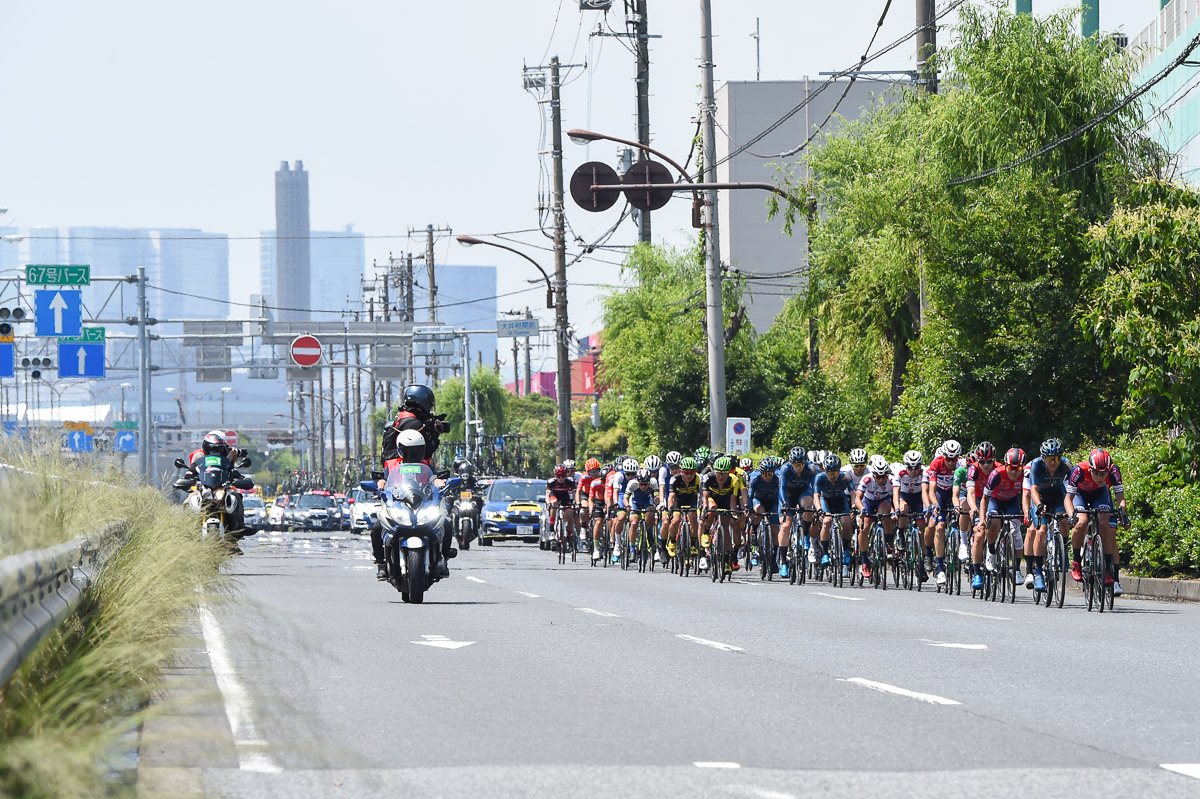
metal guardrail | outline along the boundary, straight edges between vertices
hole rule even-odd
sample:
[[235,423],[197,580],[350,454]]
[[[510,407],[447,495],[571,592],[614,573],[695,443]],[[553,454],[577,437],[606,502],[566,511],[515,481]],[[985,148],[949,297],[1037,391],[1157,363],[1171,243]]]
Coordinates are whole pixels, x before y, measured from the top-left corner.
[[125,525],[113,525],[96,535],[76,538],[72,541],[49,548],[27,552],[0,559],[0,686],[4,685],[41,641],[78,607],[84,594],[91,584],[101,562],[101,550]]

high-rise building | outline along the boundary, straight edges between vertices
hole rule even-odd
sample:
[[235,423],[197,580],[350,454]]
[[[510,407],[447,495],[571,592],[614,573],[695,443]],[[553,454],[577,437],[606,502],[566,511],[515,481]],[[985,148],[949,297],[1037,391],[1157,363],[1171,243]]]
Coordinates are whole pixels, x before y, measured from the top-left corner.
[[[495,266],[465,266],[436,264],[438,312],[437,324],[447,325],[456,329],[495,330],[497,315],[497,270]],[[470,336],[470,354],[473,368],[482,362],[485,367],[491,367],[494,363],[497,341],[495,332]],[[428,284],[424,269],[418,266],[416,270],[417,278],[414,293],[414,315],[416,325],[430,324]],[[418,380],[423,373],[418,372]]]
[[[309,231],[310,270],[309,295],[311,302],[307,307],[315,309],[338,310],[361,307],[361,281],[365,274],[366,259],[364,234],[354,231],[353,225],[347,225],[344,231]],[[262,294],[271,296],[276,287],[278,255],[275,231],[262,231],[260,241],[260,273]],[[275,301],[276,306],[289,307],[284,302]],[[318,315],[317,319],[330,319],[329,315]]]
[[293,169],[284,161],[275,175],[276,195],[276,256],[275,285],[272,291],[264,290],[263,294],[274,294],[279,307],[295,310],[279,311],[279,318],[283,320],[302,320],[310,317],[306,309],[311,308],[311,269],[308,173],[304,170],[302,161],[296,161]]

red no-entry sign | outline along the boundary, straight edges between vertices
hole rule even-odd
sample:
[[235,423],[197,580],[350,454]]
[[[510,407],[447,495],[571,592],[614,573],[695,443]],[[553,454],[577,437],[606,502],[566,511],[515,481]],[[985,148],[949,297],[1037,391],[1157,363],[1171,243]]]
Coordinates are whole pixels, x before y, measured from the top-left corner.
[[320,361],[322,354],[322,345],[316,337],[309,335],[296,337],[290,346],[290,355],[292,359],[299,367],[310,367],[315,365]]

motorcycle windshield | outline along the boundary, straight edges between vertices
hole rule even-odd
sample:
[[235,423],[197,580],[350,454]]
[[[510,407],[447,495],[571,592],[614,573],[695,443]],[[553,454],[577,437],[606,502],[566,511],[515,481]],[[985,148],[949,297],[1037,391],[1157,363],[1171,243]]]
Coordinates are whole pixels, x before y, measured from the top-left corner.
[[209,455],[204,457],[204,462],[200,472],[200,483],[207,488],[214,489],[222,487],[228,481],[231,464],[228,460],[220,456]]
[[432,483],[435,474],[430,467],[424,464],[410,464],[402,463],[392,465],[389,469],[385,485],[385,489],[394,495],[401,492],[397,491],[402,484],[413,484],[423,487]]

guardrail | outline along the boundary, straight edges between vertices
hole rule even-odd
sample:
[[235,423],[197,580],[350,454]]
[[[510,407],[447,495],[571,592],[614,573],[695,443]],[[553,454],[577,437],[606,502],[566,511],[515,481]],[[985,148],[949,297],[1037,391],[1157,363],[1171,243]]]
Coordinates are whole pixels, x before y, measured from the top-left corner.
[[83,536],[56,546],[10,556],[0,560],[0,686],[4,685],[41,641],[49,634],[76,608],[95,577],[102,560],[102,551],[124,528],[124,524],[115,524],[92,536]]

